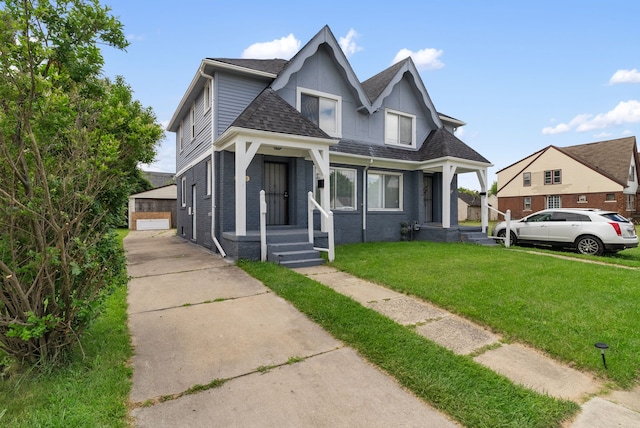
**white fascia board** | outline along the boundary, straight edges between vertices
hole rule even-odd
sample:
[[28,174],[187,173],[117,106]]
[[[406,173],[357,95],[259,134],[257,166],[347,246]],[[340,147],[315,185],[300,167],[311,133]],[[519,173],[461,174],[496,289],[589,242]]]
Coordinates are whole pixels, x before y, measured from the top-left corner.
[[227,150],[232,150],[232,146],[235,144],[235,140],[239,138],[249,139],[255,142],[275,146],[298,149],[302,148],[305,149],[316,147],[323,148],[337,144],[340,141],[336,139],[325,138],[307,137],[295,135],[233,127],[229,127],[216,141],[214,145],[216,151]]
[[467,125],[465,124],[467,123],[457,119],[455,119],[450,117],[439,113],[439,117],[442,122],[454,125],[454,127],[458,127]]
[[201,162],[205,159],[209,157],[213,158],[212,154],[213,150],[209,149],[197,157],[190,161],[188,165],[182,168],[178,171],[176,172],[175,176],[176,178],[183,174],[195,165]]

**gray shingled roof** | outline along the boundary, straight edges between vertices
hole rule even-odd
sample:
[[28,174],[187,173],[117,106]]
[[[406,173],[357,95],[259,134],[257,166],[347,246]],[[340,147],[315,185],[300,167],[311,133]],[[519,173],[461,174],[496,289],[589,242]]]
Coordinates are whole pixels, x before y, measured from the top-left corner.
[[393,65],[381,72],[362,82],[362,86],[370,100],[371,101],[375,101],[389,84],[393,78],[409,59],[407,58]]
[[269,73],[278,74],[288,65],[289,61],[282,59],[244,59],[222,58],[206,58],[210,60],[221,62],[236,66]]
[[629,174],[630,156],[637,152],[635,136],[617,139],[566,147],[563,148],[555,147],[560,151],[577,160],[594,170],[626,186]]
[[306,118],[292,106],[278,95],[270,88],[266,88],[263,92],[259,94],[239,116],[234,121],[230,126],[263,131],[273,132],[317,138],[331,138],[315,124]]
[[490,163],[487,159],[472,149],[444,128],[441,128],[431,132],[419,150],[411,150],[387,146],[369,144],[352,140],[341,140],[337,145],[330,147],[330,151],[358,155],[367,157],[386,158],[400,160],[420,162],[430,160],[446,157],[452,157],[485,163]]

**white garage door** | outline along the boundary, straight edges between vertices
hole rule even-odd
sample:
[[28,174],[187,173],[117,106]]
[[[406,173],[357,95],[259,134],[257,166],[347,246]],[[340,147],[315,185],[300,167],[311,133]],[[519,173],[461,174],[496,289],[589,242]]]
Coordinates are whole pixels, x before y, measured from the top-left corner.
[[169,219],[137,219],[136,222],[136,230],[169,230]]

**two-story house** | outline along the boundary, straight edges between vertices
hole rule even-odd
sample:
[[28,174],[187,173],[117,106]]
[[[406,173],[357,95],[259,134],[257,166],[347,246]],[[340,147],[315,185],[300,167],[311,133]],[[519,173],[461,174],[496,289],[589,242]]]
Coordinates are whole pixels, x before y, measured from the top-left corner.
[[317,239],[327,239],[329,219],[316,210],[309,218],[309,194],[332,219],[335,243],[400,240],[401,223],[424,225],[415,236],[419,239],[442,239],[454,234],[457,218],[457,174],[476,173],[484,193],[487,188],[487,172],[490,162],[453,135],[454,130],[465,123],[437,112],[412,60],[407,58],[363,82],[359,81],[330,29],[325,26],[291,59],[256,60],[248,59],[208,58],[203,60],[167,128],[176,134],[176,179],[178,186],[178,235],[235,258],[259,259],[262,252],[261,224],[265,222],[269,233],[307,228],[311,217]]
[[498,180],[498,203],[500,211],[511,210],[512,218],[521,218],[536,211],[549,208],[596,208],[615,211],[629,218],[637,218],[637,201],[640,190],[638,184],[640,161],[635,136],[566,147],[549,146],[497,172]]

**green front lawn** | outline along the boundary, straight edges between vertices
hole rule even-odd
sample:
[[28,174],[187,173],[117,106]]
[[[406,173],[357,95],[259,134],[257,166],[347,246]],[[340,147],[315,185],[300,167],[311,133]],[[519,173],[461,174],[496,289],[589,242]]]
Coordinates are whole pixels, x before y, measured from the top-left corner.
[[[510,249],[463,244],[420,242],[408,242],[356,244],[337,247],[334,265],[339,269],[408,294],[415,295],[491,328],[505,336],[509,340],[527,343],[583,370],[593,371],[600,377],[614,381],[618,386],[628,388],[637,383],[640,367],[640,330],[637,325],[640,308],[640,271],[563,259],[530,253],[518,247]],[[640,251],[633,248],[608,257],[587,257],[591,261],[616,262],[640,269]],[[597,342],[606,342],[610,347],[606,355],[609,370],[604,369],[599,351],[593,345]],[[583,259],[572,253],[544,251],[544,253]]]

